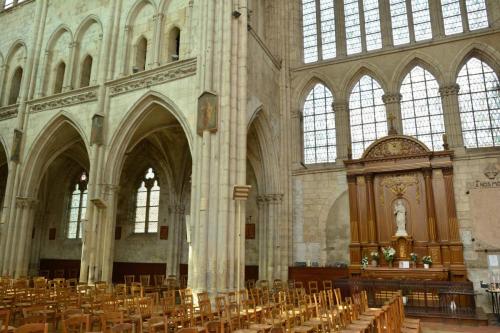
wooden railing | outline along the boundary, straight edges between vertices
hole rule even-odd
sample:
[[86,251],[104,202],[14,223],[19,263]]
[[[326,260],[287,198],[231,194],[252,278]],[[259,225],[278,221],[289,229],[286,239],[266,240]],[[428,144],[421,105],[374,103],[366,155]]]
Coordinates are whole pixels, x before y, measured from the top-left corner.
[[450,318],[474,318],[476,314],[475,293],[471,282],[430,281],[363,279],[354,279],[338,279],[334,280],[334,288],[341,288],[343,295],[350,295],[361,290],[366,290],[368,294],[368,299],[370,307],[380,307],[400,289],[402,292],[406,314],[412,316],[436,316]]

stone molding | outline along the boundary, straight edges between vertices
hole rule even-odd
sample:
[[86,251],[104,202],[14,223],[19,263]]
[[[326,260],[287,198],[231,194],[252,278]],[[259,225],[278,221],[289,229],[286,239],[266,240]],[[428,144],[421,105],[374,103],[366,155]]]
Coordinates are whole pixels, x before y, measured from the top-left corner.
[[342,101],[340,102],[333,102],[332,105],[332,109],[335,113],[342,112],[346,112],[348,108],[348,103]]
[[110,95],[114,96],[131,91],[137,90],[183,78],[196,74],[197,62],[195,58],[183,60],[172,63],[150,70],[145,71],[122,78],[106,83],[110,88]]
[[402,96],[400,93],[396,93],[394,94],[384,94],[382,97],[383,103],[385,104],[389,104],[400,103]]
[[8,119],[17,117],[18,112],[18,108],[19,104],[13,104],[15,105],[10,105],[2,107],[0,107],[0,120]]
[[283,196],[285,195],[276,193],[274,194],[267,194],[261,195],[257,197],[257,201],[261,203],[268,202],[269,202],[275,203],[283,201]]
[[441,96],[457,95],[459,93],[460,87],[458,84],[452,84],[452,85],[440,87],[439,90],[439,94],[440,92]]
[[45,97],[38,99],[29,101],[30,107],[30,113],[35,113],[52,109],[60,108],[78,104],[85,103],[97,100],[97,86],[93,86],[91,87],[87,87],[80,89],[68,91],[63,93]]

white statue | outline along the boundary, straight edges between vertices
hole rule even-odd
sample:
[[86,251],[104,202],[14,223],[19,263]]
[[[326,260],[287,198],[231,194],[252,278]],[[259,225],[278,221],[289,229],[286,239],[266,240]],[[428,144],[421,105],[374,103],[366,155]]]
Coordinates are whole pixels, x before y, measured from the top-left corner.
[[406,230],[406,209],[401,199],[400,199],[396,201],[394,208],[394,214],[396,217],[396,221],[397,227],[396,236],[408,236],[408,234]]

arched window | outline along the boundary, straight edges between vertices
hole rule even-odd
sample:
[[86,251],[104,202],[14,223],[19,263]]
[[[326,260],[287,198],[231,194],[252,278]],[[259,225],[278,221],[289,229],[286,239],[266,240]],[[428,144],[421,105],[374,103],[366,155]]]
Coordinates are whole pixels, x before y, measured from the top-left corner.
[[172,28],[169,34],[169,38],[168,51],[169,62],[171,61],[175,61],[179,60],[180,52],[180,36],[181,32],[179,28],[175,27],[173,28]]
[[65,67],[66,67],[64,62],[60,62],[56,69],[56,74],[54,84],[54,94],[61,93],[62,91],[64,81],[65,71]]
[[[446,35],[449,35],[463,32],[465,30],[470,30],[470,31],[488,27],[488,21],[486,5],[486,0],[441,0],[442,11],[443,15],[443,21]],[[464,23],[462,12],[464,7],[467,13]]]
[[88,180],[86,172],[83,172],[80,176],[77,182],[72,185],[71,192],[71,196],[69,214],[69,218],[67,232],[67,238],[72,239],[82,238],[82,220],[85,219],[86,214],[87,200],[87,186]]
[[89,55],[87,55],[83,61],[82,63],[81,72],[80,83],[80,87],[88,87],[90,84],[92,69],[93,58]]
[[136,47],[136,58],[134,71],[143,71],[146,69],[147,55],[147,40],[145,37],[141,37],[138,41]]
[[9,105],[16,104],[19,96],[22,78],[23,73],[23,69],[19,66],[15,71],[12,78],[8,103]]
[[494,146],[500,146],[500,83],[497,75],[492,68],[482,61],[476,58],[470,58],[460,71],[457,78],[457,83],[460,87],[459,94],[459,100],[461,121],[464,143],[466,147],[470,148]]
[[[382,41],[379,8],[379,4],[378,0],[364,0],[361,2],[357,0],[344,0],[344,13],[347,53],[348,55],[358,53],[364,51],[369,51],[382,48]],[[365,39],[361,38],[364,33]],[[364,31],[362,31],[362,27],[364,27]]]
[[335,162],[336,156],[336,142],[335,119],[335,115],[332,109],[333,96],[328,88],[321,84],[316,84],[307,97],[304,105],[303,114],[304,153],[304,162],[307,164],[331,162]]
[[307,63],[334,58],[336,55],[335,17],[334,0],[302,0],[302,10],[303,42],[304,62]]
[[[419,41],[432,38],[431,20],[428,0],[411,0],[411,4],[410,11],[407,10],[407,0],[390,0],[390,10],[392,27],[393,41],[394,45],[398,45],[410,43],[410,30],[413,34],[413,38],[415,41]],[[409,27],[409,22],[413,23],[412,30]]]
[[413,136],[425,143],[430,149],[435,151],[443,149],[443,141],[442,136],[445,132],[441,98],[439,92],[439,85],[431,73],[419,66],[415,66],[406,76],[403,81],[401,87],[400,92],[402,96],[401,105],[401,111],[404,134]]
[[367,147],[375,140],[387,135],[387,119],[385,106],[382,100],[383,90],[377,81],[365,74],[357,83],[352,90],[349,100],[350,123],[351,131],[352,154],[353,158],[359,158]]
[[153,169],[149,168],[143,178],[137,191],[136,202],[136,208],[134,232],[137,233],[156,233],[158,230],[160,188],[158,179]]

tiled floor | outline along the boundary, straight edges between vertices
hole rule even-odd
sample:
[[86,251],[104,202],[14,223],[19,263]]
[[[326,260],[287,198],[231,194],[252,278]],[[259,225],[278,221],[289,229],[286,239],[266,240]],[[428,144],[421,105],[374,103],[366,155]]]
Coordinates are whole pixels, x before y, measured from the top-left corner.
[[462,325],[456,325],[436,323],[422,322],[422,333],[454,333],[458,332],[463,333],[500,333],[500,326],[488,326],[474,327]]

